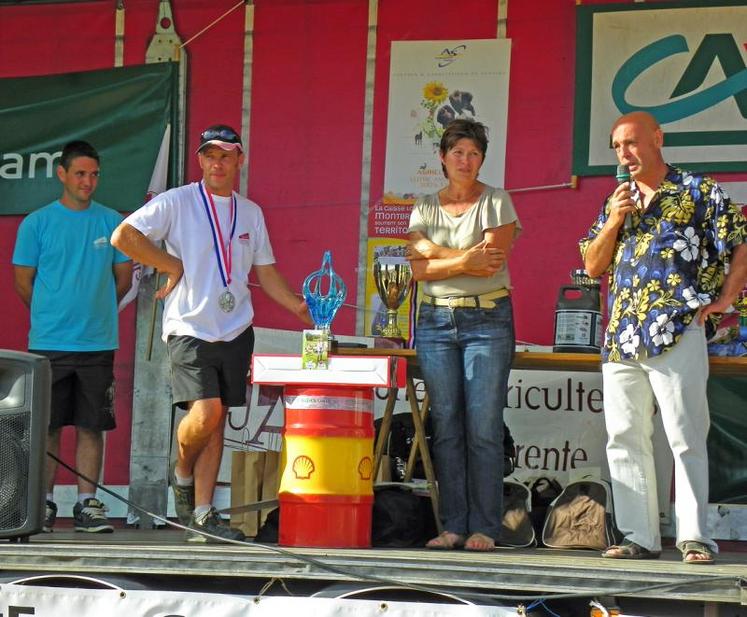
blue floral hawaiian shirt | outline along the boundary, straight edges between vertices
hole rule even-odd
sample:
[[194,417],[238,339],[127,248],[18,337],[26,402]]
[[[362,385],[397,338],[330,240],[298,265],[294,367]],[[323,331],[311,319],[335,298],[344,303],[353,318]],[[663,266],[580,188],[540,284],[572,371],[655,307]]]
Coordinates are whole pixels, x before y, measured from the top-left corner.
[[[675,345],[699,308],[708,304],[718,296],[732,250],[741,243],[747,242],[747,222],[741,212],[712,178],[688,173],[672,166],[644,212],[633,213],[630,229],[621,228],[610,269],[609,318],[602,354],[603,361],[639,360],[659,355]],[[608,197],[598,217],[586,237],[578,242],[583,256],[608,219]],[[713,333],[716,321],[709,318],[706,325],[709,336]]]

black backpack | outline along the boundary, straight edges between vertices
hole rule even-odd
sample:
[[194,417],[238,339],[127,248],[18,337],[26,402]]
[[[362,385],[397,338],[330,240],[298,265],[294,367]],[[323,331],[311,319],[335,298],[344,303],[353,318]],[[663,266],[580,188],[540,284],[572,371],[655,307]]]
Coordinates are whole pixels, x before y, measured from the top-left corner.
[[[389,438],[384,451],[390,457],[391,473],[391,481],[400,482],[404,481],[406,468],[412,445],[415,439],[415,430],[410,412],[392,414]],[[514,440],[508,427],[504,422],[503,443],[504,450],[503,465],[504,478],[514,472],[516,455]],[[419,456],[412,473],[414,478],[426,478],[422,463],[422,460]],[[429,417],[426,421],[424,427],[427,442],[432,459],[433,455],[431,445],[431,426]],[[375,431],[377,440],[381,426],[382,419],[375,420]]]
[[437,535],[437,531],[432,509],[430,498],[417,495],[406,486],[382,486],[374,488],[374,499],[372,517],[372,529],[371,534],[372,546],[377,547],[405,548],[410,547],[423,547],[428,539]]
[[279,508],[275,508],[269,512],[264,522],[258,531],[254,541],[258,543],[269,544],[278,544],[279,526]]
[[[406,468],[412,445],[415,439],[415,431],[411,412],[393,414],[391,421],[389,437],[385,446],[384,451],[389,457],[391,468],[391,481],[396,482],[404,481]],[[421,458],[419,456],[412,473],[414,478],[426,478]],[[431,448],[430,425],[427,421],[424,427],[429,451]],[[377,439],[380,430],[382,419],[377,419],[374,424]]]

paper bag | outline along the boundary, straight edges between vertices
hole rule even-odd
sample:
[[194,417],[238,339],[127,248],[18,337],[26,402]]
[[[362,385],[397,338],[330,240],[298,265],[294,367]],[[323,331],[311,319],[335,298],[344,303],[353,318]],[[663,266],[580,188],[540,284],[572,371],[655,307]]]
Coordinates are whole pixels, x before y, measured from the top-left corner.
[[[280,453],[273,451],[233,451],[232,455],[231,478],[231,508],[277,498],[280,475]],[[254,537],[267,515],[274,508],[268,508],[260,511],[245,512],[231,515],[231,526],[241,529],[247,536]]]

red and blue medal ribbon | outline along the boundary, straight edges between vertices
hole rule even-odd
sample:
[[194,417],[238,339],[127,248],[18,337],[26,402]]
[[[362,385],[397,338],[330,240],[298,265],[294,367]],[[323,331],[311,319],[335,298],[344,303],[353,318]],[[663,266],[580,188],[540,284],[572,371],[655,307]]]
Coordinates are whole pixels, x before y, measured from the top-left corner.
[[232,260],[231,251],[232,242],[235,232],[237,215],[237,204],[235,195],[232,192],[231,199],[230,225],[231,229],[227,247],[224,241],[222,231],[212,195],[205,188],[203,182],[200,182],[198,186],[211,229],[218,268],[224,287],[228,287],[231,281]]

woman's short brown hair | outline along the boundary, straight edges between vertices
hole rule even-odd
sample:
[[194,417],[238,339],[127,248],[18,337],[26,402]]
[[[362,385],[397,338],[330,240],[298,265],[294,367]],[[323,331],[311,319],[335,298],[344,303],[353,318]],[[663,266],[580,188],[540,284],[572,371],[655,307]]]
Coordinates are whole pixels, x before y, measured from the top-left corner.
[[[460,139],[466,138],[472,140],[478,147],[481,151],[484,159],[488,147],[487,127],[480,122],[469,119],[455,119],[447,125],[442,135],[439,148],[442,156],[455,146]],[[448,177],[445,166],[442,163],[442,170],[445,177]]]

